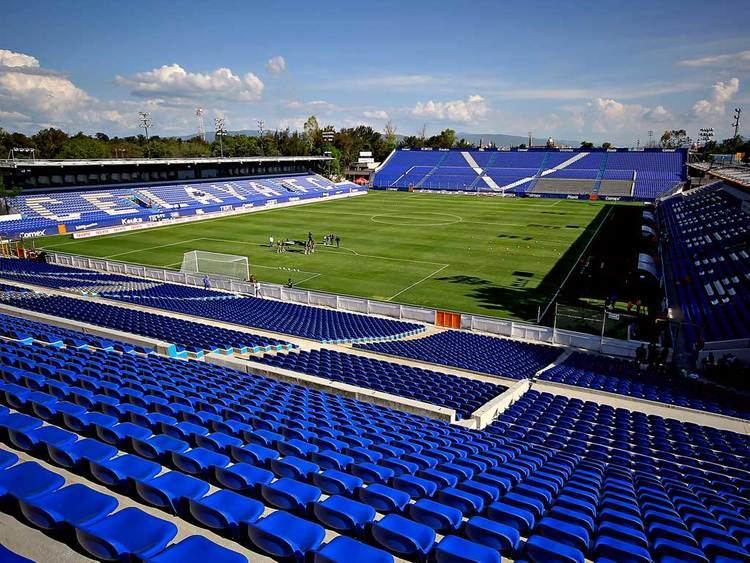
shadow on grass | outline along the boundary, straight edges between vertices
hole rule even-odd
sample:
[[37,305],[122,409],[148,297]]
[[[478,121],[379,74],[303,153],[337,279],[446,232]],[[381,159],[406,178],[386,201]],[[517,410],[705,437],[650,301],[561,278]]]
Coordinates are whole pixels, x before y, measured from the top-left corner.
[[502,312],[514,317],[535,322],[539,307],[544,308],[569,273],[576,265],[584,249],[607,215],[608,206],[603,206],[591,222],[546,275],[538,286],[531,288],[525,288],[526,283],[520,283],[518,280],[529,281],[528,272],[515,272],[518,281],[514,282],[515,287],[495,286],[491,281],[473,276],[458,275],[434,278],[438,281],[467,286],[466,296],[477,301],[490,315],[494,312]]

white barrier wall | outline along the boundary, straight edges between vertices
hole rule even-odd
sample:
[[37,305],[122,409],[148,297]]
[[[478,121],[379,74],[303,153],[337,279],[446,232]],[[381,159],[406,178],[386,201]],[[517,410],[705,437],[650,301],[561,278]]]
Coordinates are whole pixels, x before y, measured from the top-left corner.
[[[483,332],[499,336],[522,339],[535,342],[568,346],[611,355],[633,357],[640,342],[615,339],[503,319],[466,314],[461,314],[461,329]],[[372,314],[397,319],[435,325],[437,312],[433,309],[372,300],[364,298],[297,289],[292,289],[276,284],[260,283],[257,295],[266,298],[363,314]],[[65,266],[130,275],[136,277],[199,287],[203,287],[203,276],[158,268],[55,252],[50,252],[47,257],[49,262]],[[256,295],[256,289],[253,284],[213,275],[211,282],[213,288],[247,295]]]

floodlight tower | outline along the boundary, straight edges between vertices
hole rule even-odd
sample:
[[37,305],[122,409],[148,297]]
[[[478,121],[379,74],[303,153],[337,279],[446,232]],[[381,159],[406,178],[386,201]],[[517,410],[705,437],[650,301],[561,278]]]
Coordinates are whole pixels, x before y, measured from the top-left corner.
[[202,107],[196,107],[195,114],[197,118],[198,130],[198,136],[202,141],[206,141],[205,129],[204,124],[203,114],[204,112]]
[[648,133],[649,140],[648,145],[649,148],[653,148],[654,147],[653,138],[653,134],[654,134],[653,130],[649,130]]
[[223,148],[223,138],[227,132],[225,128],[225,119],[222,117],[217,117],[214,119],[215,129],[215,135],[219,138],[220,142],[220,155],[222,159],[224,157]]
[[146,142],[147,157],[150,157],[149,136],[149,129],[153,123],[150,116],[150,113],[146,112],[138,112],[139,116],[139,127],[144,129],[145,132]]
[[739,108],[735,108],[734,113],[734,120],[732,124],[734,128],[734,138],[737,138],[739,133],[740,119],[742,111],[742,109],[738,107]]
[[259,133],[259,141],[261,153],[261,156],[264,156],[263,136],[264,134],[264,121],[262,120],[257,120],[258,129]]
[[714,129],[710,127],[699,128],[699,141],[700,145],[704,148],[706,147],[708,143],[712,141],[714,137]]

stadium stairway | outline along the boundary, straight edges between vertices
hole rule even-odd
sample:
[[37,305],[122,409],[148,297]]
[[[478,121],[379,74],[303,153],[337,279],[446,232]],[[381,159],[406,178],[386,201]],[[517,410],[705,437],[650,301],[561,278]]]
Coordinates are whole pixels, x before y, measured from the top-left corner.
[[487,163],[484,169],[481,169],[481,173],[477,176],[469,187],[469,191],[478,190],[481,184],[485,184],[494,190],[498,191],[502,191],[502,188],[495,183],[487,174],[486,170],[492,167],[497,157],[497,153],[493,153]]
[[550,153],[545,153],[544,158],[536,174],[531,182],[528,187],[528,191],[533,191],[538,181],[542,174],[546,169],[550,157]]
[[609,154],[610,153],[606,152],[603,157],[601,163],[597,176],[594,182],[594,185],[592,191],[592,195],[598,195],[607,165]]
[[420,188],[430,176],[432,176],[446,159],[449,153],[445,152],[439,160],[433,167],[414,187],[416,189]]

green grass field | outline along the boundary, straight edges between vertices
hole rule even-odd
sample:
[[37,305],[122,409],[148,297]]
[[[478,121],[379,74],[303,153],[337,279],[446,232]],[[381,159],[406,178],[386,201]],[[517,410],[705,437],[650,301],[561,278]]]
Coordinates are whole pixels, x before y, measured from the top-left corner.
[[[38,244],[50,250],[179,269],[184,252],[196,249],[249,256],[251,270],[260,281],[283,283],[291,276],[297,287],[460,311],[529,320],[536,318],[537,306],[547,301],[576,262],[582,250],[605,215],[606,204],[559,200],[499,198],[382,192],[372,192],[365,196],[326,202],[74,241],[69,237],[47,237]],[[268,248],[268,236],[304,241],[311,230],[319,244],[314,255],[305,256],[301,247],[280,255]],[[332,232],[342,237],[341,249],[322,246],[322,235]]]

